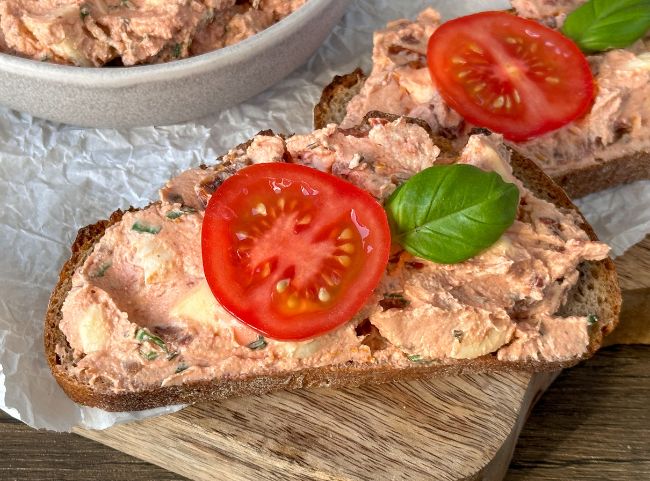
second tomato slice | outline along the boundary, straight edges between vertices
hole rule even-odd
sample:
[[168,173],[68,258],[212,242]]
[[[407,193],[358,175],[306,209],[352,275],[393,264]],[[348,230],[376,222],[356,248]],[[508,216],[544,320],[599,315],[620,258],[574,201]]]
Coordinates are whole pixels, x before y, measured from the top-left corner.
[[586,113],[590,108],[594,95],[594,80],[585,56],[571,40],[560,33],[533,21],[502,12],[484,12],[448,21],[439,27],[430,38],[428,52],[428,63],[432,78],[445,102],[471,123],[501,133],[509,140],[523,141],[561,127]]

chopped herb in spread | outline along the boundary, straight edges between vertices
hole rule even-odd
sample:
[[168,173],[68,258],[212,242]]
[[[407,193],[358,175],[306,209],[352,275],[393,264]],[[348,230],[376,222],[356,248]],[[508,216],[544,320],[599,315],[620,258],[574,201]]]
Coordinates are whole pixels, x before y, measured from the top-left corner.
[[598,317],[594,314],[590,314],[587,319],[587,321],[589,325],[593,325],[598,322]]
[[162,227],[160,226],[151,226],[144,223],[139,222],[141,221],[136,221],[132,226],[132,230],[142,233],[157,234],[161,231]]
[[174,220],[180,218],[182,215],[187,214],[196,213],[195,209],[191,207],[183,206],[179,210],[175,210],[169,211],[166,215],[167,219]]
[[158,353],[154,352],[156,351],[152,351],[146,352],[140,351],[141,356],[145,359],[149,361],[150,361],[154,360],[158,358]]
[[379,303],[383,310],[394,309],[403,309],[409,306],[410,302],[405,298],[403,294],[399,293],[385,293],[383,299]]
[[82,20],[86,18],[90,13],[90,12],[87,6],[82,6],[80,9],[80,16]]
[[169,353],[167,357],[167,360],[172,360],[176,358],[179,354],[178,350],[173,352]]
[[407,358],[412,362],[425,362],[424,358],[420,355],[408,355]]
[[264,337],[260,335],[257,340],[254,341],[248,344],[247,347],[252,350],[259,350],[264,348],[267,346],[267,342],[265,341]]
[[190,367],[184,363],[180,362],[175,371],[176,374],[178,374],[188,369]]
[[182,46],[180,43],[176,43],[173,47],[172,55],[175,59],[176,58],[180,57],[182,48]]
[[112,262],[111,261],[107,261],[102,264],[93,275],[92,273],[91,276],[93,278],[100,278],[105,276],[107,270],[112,266]]
[[454,329],[452,333],[454,338],[459,342],[462,342],[463,336],[464,334],[462,330],[458,330]]
[[167,219],[174,220],[182,216],[183,214],[183,212],[179,211],[171,211],[166,214]]
[[150,342],[160,347],[167,353],[169,352],[167,347],[164,341],[160,337],[156,336],[151,333],[146,329],[139,329],[135,335],[135,339],[140,342]]

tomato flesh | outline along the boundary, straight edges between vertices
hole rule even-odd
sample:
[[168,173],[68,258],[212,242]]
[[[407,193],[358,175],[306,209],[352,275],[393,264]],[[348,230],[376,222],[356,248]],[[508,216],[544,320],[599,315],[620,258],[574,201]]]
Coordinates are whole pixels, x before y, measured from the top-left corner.
[[206,209],[202,230],[202,253],[205,276],[212,292],[223,307],[240,320],[265,336],[281,340],[300,340],[326,333],[351,319],[369,297],[384,273],[390,249],[390,233],[384,210],[368,193],[337,177],[302,165],[279,163],[267,163],[246,167],[225,181],[213,195]]
[[577,46],[567,37],[534,21],[501,12],[482,12],[449,21],[440,26],[429,39],[427,58],[431,76],[445,102],[471,123],[503,134],[505,138],[514,141],[524,141],[561,127],[585,114],[589,109],[594,99],[594,80],[587,60]]

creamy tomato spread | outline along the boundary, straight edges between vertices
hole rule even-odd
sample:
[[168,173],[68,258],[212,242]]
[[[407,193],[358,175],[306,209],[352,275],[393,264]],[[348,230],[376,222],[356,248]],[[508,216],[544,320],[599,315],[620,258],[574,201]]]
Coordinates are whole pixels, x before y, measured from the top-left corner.
[[100,66],[112,61],[119,61],[124,65],[163,62],[207,52],[227,46],[248,38],[282,19],[304,4],[306,0],[255,0],[242,2],[234,0],[0,0],[0,47],[3,51],[34,59],[83,66]]
[[72,278],[72,287],[63,305],[60,326],[71,349],[61,345],[56,348],[65,369],[85,382],[116,391],[186,383],[191,380],[268,374],[311,367],[343,365],[347,362],[366,364],[393,363],[397,366],[492,355],[501,360],[538,360],[551,361],[577,359],[585,353],[591,329],[598,328],[598,321],[584,317],[562,317],[556,314],[578,278],[577,265],[586,260],[599,260],[607,257],[608,247],[590,240],[580,226],[580,217],[534,196],[512,175],[508,152],[499,136],[472,135],[457,161],[498,173],[521,190],[518,218],[495,245],[470,260],[454,265],[441,265],[417,258],[396,247],[380,285],[355,318],[336,330],[304,342],[285,342],[260,338],[257,333],[235,319],[218,304],[207,285],[202,268],[200,238],[204,207],[220,182],[244,166],[260,162],[295,162],[337,175],[365,189],[382,201],[410,176],[436,163],[447,162],[424,128],[402,119],[391,122],[374,118],[366,131],[343,129],[333,125],[306,135],[296,135],[286,140],[278,136],[258,135],[245,147],[230,151],[218,166],[190,170],[171,180],[161,191],[161,201],[142,210],[125,214],[121,221],[109,227]]
[[[597,85],[597,94],[591,111],[585,116],[557,130],[526,142],[511,143],[511,146],[536,162],[551,176],[559,176],[570,171],[650,149],[650,39],[646,38],[626,49],[618,49],[588,57]],[[428,39],[440,24],[440,15],[431,8],[421,13],[415,21],[399,20],[389,23],[386,28],[374,33],[373,68],[359,94],[349,102],[342,126],[356,125],[368,111],[376,110],[420,118],[426,121],[435,132],[465,142],[472,126],[467,124],[458,114],[446,105],[432,83],[426,61]],[[516,0],[512,3],[520,15],[538,20],[554,28],[560,28],[567,14],[585,2],[580,0]]]

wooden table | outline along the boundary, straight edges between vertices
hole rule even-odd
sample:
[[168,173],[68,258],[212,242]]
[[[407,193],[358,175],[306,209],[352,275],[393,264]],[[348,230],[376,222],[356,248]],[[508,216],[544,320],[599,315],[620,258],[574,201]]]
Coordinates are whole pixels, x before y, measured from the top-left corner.
[[[522,433],[506,481],[543,480],[633,480],[650,479],[650,353],[650,346],[612,346],[601,351],[592,359],[575,368],[564,372],[536,405]],[[100,480],[105,481],[180,480],[184,478],[74,434],[60,434],[33,430],[0,412],[0,480]]]
[[[521,435],[506,481],[538,480],[650,480],[650,346],[641,346],[613,346],[603,349],[593,358],[572,369],[563,372],[535,407]],[[105,481],[182,480],[180,476],[74,434],[61,434],[34,430],[0,412],[0,480],[101,480]],[[617,264],[624,289],[628,289],[627,306],[647,319],[646,312],[650,310],[648,291],[633,291],[650,285],[650,266],[627,262],[623,258]],[[625,256],[625,258],[649,258],[650,242],[650,237],[632,249],[643,251],[641,256]],[[632,270],[642,275],[629,275]]]

